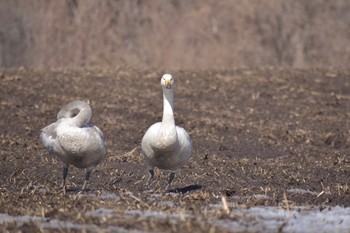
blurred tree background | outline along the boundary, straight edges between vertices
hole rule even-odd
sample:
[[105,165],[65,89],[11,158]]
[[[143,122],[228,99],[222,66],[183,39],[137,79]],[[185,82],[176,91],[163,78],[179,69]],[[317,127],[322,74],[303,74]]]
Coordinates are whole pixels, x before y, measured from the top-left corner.
[[22,66],[43,69],[51,67],[89,67],[94,66],[114,68],[126,66],[140,68],[203,69],[226,69],[244,67],[276,66],[300,68],[321,67],[347,67],[350,61],[350,1],[346,0],[186,0],[149,1],[135,0],[60,0],[0,0],[0,67],[13,67]]

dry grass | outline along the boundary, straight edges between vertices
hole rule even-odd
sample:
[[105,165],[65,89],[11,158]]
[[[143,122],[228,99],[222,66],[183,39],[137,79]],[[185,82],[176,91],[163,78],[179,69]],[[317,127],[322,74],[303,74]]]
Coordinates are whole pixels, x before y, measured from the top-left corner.
[[[349,2],[345,0],[328,1],[299,1],[289,0],[285,1],[271,0],[257,1],[223,0],[219,2],[210,0],[152,2],[140,1],[117,2],[113,1],[97,2],[93,0],[80,1],[72,0],[54,2],[30,0],[21,2],[1,0],[0,7],[0,67],[22,66],[39,68],[56,67],[106,67],[110,68],[123,67],[154,67],[160,69],[231,69],[235,67],[246,67],[277,66],[301,68],[314,67],[347,67],[350,59],[349,46]],[[331,70],[327,75],[334,78]]]

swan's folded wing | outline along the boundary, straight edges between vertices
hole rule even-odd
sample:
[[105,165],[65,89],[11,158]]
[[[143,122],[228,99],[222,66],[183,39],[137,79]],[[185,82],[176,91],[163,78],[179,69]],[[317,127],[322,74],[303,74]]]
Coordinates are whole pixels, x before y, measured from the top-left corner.
[[141,147],[142,151],[145,155],[149,155],[153,153],[151,150],[151,145],[152,141],[156,139],[156,136],[159,129],[162,123],[158,122],[149,127],[149,128],[146,132],[143,138],[142,137]]
[[191,147],[191,142],[189,134],[188,134],[184,128],[177,126],[176,128],[177,130],[178,138],[180,142],[180,144],[185,145],[183,146]]
[[94,126],[94,130],[95,129],[98,136],[99,140],[100,149],[101,153],[105,154],[106,152],[106,143],[104,135],[102,131],[96,126]]
[[186,130],[181,127],[178,126],[176,127],[178,136],[179,144],[179,153],[181,156],[182,163],[184,163],[190,159],[192,151],[192,146],[190,138]]
[[96,126],[92,125],[87,126],[89,127],[84,128],[85,130],[83,131],[84,139],[81,145],[82,146],[81,150],[83,151],[90,152],[94,152],[100,154],[105,154],[106,151],[105,146],[105,140],[103,132]]

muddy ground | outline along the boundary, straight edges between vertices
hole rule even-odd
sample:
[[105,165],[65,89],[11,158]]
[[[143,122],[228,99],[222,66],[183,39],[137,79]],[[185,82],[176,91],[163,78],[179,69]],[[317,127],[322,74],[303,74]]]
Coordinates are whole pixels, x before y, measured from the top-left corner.
[[[249,210],[254,207],[273,206],[287,211],[304,206],[313,206],[319,210],[350,206],[350,191],[348,185],[350,171],[349,138],[350,96],[350,72],[335,70],[287,70],[267,68],[254,70],[212,71],[172,71],[175,81],[175,121],[189,132],[193,145],[193,156],[179,173],[174,183],[174,189],[171,193],[164,192],[167,173],[157,171],[153,192],[145,192],[147,173],[140,152],[140,143],[143,135],[150,125],[162,118],[162,95],[159,80],[164,71],[115,70],[63,70],[36,71],[27,69],[0,69],[0,141],[1,147],[0,182],[0,228],[2,232],[46,232],[50,231],[93,232],[121,232],[131,230],[138,232],[197,232],[234,231],[230,226],[223,228],[213,220],[247,224],[253,223],[243,215],[234,214],[239,209]],[[62,179],[62,163],[45,151],[39,138],[40,129],[56,120],[60,106],[76,99],[89,100],[93,111],[92,123],[100,127],[106,136],[108,149],[107,158],[94,170],[86,192],[77,194],[83,183],[84,171],[76,168],[71,168],[67,179],[68,193],[64,195],[60,186]],[[7,220],[11,217],[20,216],[22,220]]]

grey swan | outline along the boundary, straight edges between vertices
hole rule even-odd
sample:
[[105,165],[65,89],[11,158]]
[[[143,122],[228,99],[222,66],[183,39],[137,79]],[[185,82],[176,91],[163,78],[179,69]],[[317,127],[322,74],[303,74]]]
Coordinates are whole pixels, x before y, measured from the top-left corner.
[[86,169],[85,180],[81,192],[85,189],[87,183],[94,168],[104,159],[106,152],[105,140],[102,131],[96,126],[89,124],[92,113],[89,104],[83,101],[74,101],[62,107],[57,116],[57,121],[47,126],[41,130],[40,136],[46,150],[51,154],[53,154],[64,163],[63,172],[63,181],[62,185],[64,194],[66,193],[66,179],[68,172],[69,165],[72,165],[78,168]]

